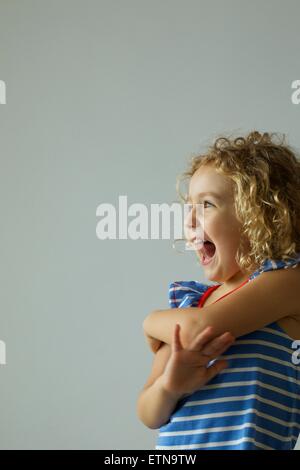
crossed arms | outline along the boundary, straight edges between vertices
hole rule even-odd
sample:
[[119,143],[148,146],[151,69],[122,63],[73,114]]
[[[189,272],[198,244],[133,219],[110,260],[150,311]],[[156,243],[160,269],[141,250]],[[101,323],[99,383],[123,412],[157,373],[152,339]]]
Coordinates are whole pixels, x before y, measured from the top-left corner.
[[175,308],[162,310],[155,310],[146,317],[143,323],[144,333],[165,343],[171,344],[175,326],[178,322],[181,327],[181,341],[184,348],[202,331],[208,326],[213,326],[217,336],[229,330],[236,338],[261,328],[284,317],[300,317],[300,264],[294,268],[280,269],[261,273],[258,277],[243,286],[221,300],[206,307]]

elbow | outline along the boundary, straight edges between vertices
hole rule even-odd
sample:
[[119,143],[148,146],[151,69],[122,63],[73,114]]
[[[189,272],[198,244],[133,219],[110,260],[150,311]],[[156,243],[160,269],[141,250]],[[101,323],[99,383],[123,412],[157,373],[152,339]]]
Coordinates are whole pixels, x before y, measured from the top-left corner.
[[150,315],[146,316],[143,322],[142,326],[144,334],[148,333],[149,320],[149,316]]
[[143,323],[143,329],[144,331],[148,331],[149,323],[150,322],[151,322],[153,316],[155,316],[156,312],[160,311],[158,310],[153,310],[144,318]]
[[159,425],[156,423],[151,422],[147,420],[139,410],[138,408],[136,413],[139,420],[140,421],[148,428],[152,430],[154,430],[159,429],[161,425]]
[[148,331],[147,329],[148,327],[149,318],[152,313],[152,312],[149,314],[144,318],[142,326],[143,328],[144,333]]
[[160,425],[149,423],[147,423],[143,422],[144,425],[148,428],[152,430],[156,430],[160,428]]
[[147,422],[144,420],[140,418],[140,421],[148,428],[152,430],[157,430],[166,423],[155,423]]

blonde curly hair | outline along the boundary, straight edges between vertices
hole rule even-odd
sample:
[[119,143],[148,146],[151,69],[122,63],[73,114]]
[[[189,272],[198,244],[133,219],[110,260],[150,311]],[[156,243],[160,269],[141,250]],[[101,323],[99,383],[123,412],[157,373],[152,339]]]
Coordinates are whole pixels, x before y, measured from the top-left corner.
[[296,256],[300,251],[300,161],[294,150],[286,143],[284,133],[281,137],[276,133],[261,133],[257,131],[252,131],[244,137],[219,136],[204,154],[192,156],[187,170],[177,177],[176,188],[181,200],[187,202],[187,197],[181,194],[179,187],[182,180],[190,179],[197,169],[204,165],[213,165],[218,173],[228,176],[233,182],[235,211],[237,218],[241,223],[241,241],[236,254],[236,261],[242,270],[251,271],[259,268],[266,259],[281,260],[288,260]]

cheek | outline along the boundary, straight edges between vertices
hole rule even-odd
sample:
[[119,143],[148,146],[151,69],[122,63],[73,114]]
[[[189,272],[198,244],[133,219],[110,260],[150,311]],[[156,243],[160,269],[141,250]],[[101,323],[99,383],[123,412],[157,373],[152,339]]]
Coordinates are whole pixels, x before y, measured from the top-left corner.
[[224,217],[219,217],[212,221],[209,227],[207,223],[207,229],[210,228],[208,232],[213,240],[217,246],[222,247],[236,247],[240,240],[240,234],[239,225],[237,219],[229,216],[222,216]]

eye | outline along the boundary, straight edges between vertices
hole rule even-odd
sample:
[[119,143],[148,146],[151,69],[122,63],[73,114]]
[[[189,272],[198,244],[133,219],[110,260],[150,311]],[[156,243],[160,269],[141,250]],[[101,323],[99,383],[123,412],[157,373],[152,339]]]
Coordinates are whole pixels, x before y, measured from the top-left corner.
[[[185,205],[187,213],[190,213],[194,206],[192,203],[185,203]],[[204,204],[204,208],[208,208],[205,205],[205,203],[212,205],[210,206],[214,206],[215,205],[210,202],[211,201],[204,200],[204,202],[198,202],[197,204],[201,205]]]

